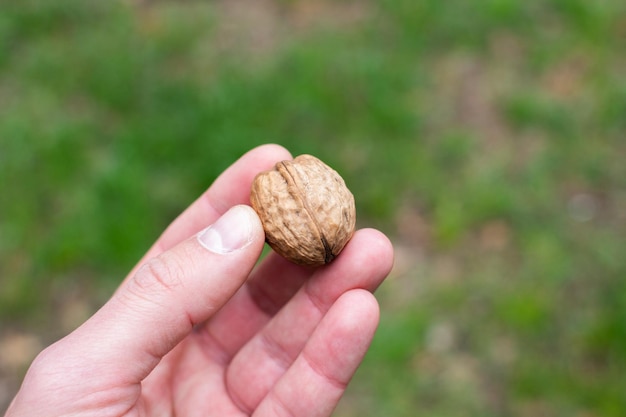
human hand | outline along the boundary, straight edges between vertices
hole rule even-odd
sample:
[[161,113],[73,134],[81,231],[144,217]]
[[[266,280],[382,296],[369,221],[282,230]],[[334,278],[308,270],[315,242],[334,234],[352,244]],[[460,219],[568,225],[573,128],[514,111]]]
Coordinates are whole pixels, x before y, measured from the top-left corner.
[[329,416],[367,350],[378,323],[378,304],[371,293],[389,273],[393,256],[391,244],[382,233],[369,229],[359,230],[334,262],[316,270],[295,266],[272,252],[254,269],[264,244],[263,229],[254,211],[246,206],[251,182],[257,172],[271,168],[277,161],[292,158],[286,150],[276,145],[266,145],[250,151],[223,173],[207,191],[172,223],[102,308],[75,331],[46,349],[35,359],[5,417],[30,416],[303,416]]

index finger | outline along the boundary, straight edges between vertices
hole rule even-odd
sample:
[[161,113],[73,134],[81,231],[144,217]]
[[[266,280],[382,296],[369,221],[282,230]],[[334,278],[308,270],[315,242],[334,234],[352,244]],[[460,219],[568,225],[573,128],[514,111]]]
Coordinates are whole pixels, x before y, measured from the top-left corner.
[[211,224],[231,207],[238,204],[249,204],[249,196],[251,184],[255,176],[261,171],[272,168],[279,161],[293,158],[283,146],[272,144],[267,144],[255,148],[247,152],[221,174],[207,190],[170,224],[129,275],[132,276],[136,269],[147,260],[172,247]]

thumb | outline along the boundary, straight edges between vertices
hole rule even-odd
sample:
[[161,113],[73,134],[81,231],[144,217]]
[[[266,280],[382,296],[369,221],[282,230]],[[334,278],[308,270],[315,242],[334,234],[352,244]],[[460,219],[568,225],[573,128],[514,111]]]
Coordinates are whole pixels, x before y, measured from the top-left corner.
[[149,374],[161,358],[190,333],[195,325],[207,320],[225,304],[245,281],[260,255],[264,241],[263,229],[258,216],[249,206],[234,206],[212,225],[192,238],[182,242],[173,248],[146,262],[131,279],[127,280],[108,303],[80,328],[69,336],[71,349],[76,348],[83,359],[102,364],[109,372],[129,378],[128,382],[139,382]]

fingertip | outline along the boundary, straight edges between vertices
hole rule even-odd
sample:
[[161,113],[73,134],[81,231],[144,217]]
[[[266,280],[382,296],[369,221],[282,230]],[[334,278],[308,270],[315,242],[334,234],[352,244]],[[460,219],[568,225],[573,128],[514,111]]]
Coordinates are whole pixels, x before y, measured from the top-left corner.
[[246,213],[250,221],[251,225],[255,232],[259,236],[264,234],[264,232],[261,220],[257,213],[251,206],[244,204],[240,204],[233,207]]
[[237,205],[232,207],[213,224],[197,234],[197,239],[201,246],[210,251],[219,254],[228,254],[237,250],[243,249],[254,243],[258,244],[264,241],[264,234],[261,222],[255,211],[250,207],[246,205]]
[[377,300],[372,293],[364,289],[353,289],[341,295],[332,308],[337,309],[342,312],[341,317],[342,326],[344,330],[353,333],[361,333],[367,338],[371,339],[380,319],[380,308]]
[[238,204],[249,204],[249,196],[251,184],[258,173],[270,169],[278,162],[287,159],[291,159],[291,154],[284,147],[274,144],[266,144],[254,148],[243,155],[220,175],[209,189],[205,192],[201,198],[203,201],[208,202],[211,218],[224,213],[232,206]]
[[319,324],[302,352],[302,356],[308,358],[306,362],[336,388],[344,389],[351,379],[366,353],[374,337],[379,321],[379,306],[375,298],[370,292],[363,289],[353,289],[342,294],[333,305]]
[[[244,213],[248,220],[251,234],[251,238],[255,243],[259,245],[261,251],[265,241],[265,232],[260,218],[255,210],[251,206],[242,204],[232,207]],[[256,256],[258,258],[260,255],[260,251]]]
[[394,252],[393,245],[388,237],[380,231],[372,228],[365,228],[357,231],[340,256],[351,258],[353,263],[366,266],[374,271],[377,276],[387,276],[390,272],[393,266],[394,258]]
[[383,269],[385,275],[388,275],[393,266],[394,258],[394,249],[391,240],[382,232],[376,229],[370,228],[360,230],[360,232],[369,243],[370,247],[373,247],[380,264]]
[[288,159],[292,159],[292,155],[286,148],[281,145],[273,143],[264,144],[250,150],[247,154],[263,160],[275,160],[276,162]]
[[369,291],[362,289],[353,289],[341,295],[334,304],[318,327],[320,330],[313,338],[321,336],[327,341],[326,347],[327,351],[317,357],[321,367],[324,359],[333,357],[334,363],[325,370],[325,375],[334,375],[333,379],[347,384],[367,351],[373,339],[379,323],[380,311],[377,300]]

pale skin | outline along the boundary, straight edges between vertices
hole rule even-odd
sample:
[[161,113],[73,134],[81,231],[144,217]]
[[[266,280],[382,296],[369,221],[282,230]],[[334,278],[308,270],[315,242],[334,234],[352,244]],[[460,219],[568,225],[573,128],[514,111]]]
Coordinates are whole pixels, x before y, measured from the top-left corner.
[[[372,229],[358,230],[339,257],[329,265],[316,269],[299,267],[272,253],[255,267],[264,245],[264,234],[258,217],[248,206],[250,185],[257,172],[271,168],[278,161],[292,158],[286,149],[275,145],[265,145],[250,151],[223,173],[206,192],[172,223],[127,277],[107,303],[78,329],[46,349],[35,359],[5,417],[32,416],[154,416],[221,416],[330,416],[369,346],[378,323],[380,309],[372,293],[389,273],[393,260],[392,246],[384,234]],[[204,244],[198,233],[213,224],[212,230],[229,230],[240,234],[226,251],[215,251],[211,243]]]

